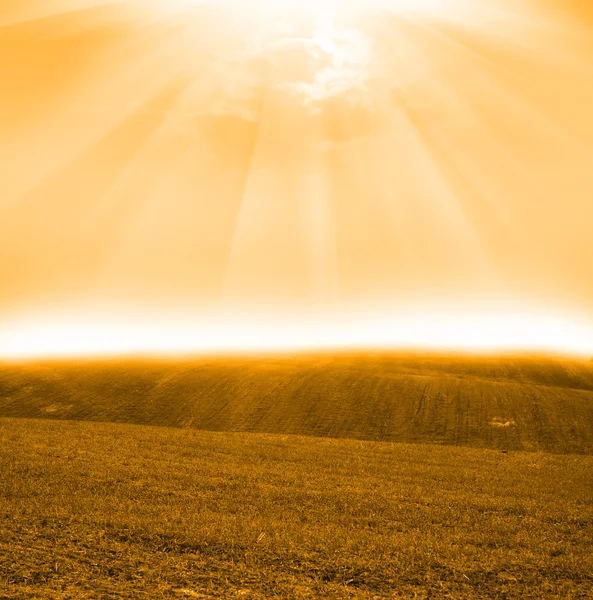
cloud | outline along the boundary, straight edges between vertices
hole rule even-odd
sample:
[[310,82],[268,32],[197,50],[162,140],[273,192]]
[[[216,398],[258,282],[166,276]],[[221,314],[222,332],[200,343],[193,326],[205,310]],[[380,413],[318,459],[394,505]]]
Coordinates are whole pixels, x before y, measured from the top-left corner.
[[320,112],[323,101],[338,96],[345,95],[350,103],[354,102],[368,91],[369,65],[372,59],[372,50],[370,40],[360,31],[356,29],[337,28],[332,18],[322,17],[317,19],[314,35],[308,38],[296,39],[291,40],[291,46],[299,47],[305,55],[304,59],[310,66],[310,76],[299,80],[281,81],[278,85],[295,93],[312,112]]

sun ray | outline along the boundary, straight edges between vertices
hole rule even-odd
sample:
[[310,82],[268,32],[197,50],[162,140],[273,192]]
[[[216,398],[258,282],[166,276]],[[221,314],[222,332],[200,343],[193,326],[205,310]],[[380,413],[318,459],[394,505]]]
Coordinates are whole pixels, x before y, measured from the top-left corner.
[[0,28],[35,24],[37,26],[47,19],[80,18],[86,19],[96,26],[98,24],[91,19],[99,19],[99,24],[106,13],[111,17],[116,16],[120,18],[124,15],[125,0],[54,0],[42,3],[29,0],[4,0],[0,14]]
[[[170,34],[152,30],[125,38],[93,65],[96,70],[91,80],[81,72],[69,75],[75,81],[68,90],[61,92],[64,102],[56,102],[55,110],[32,124],[28,122],[0,142],[0,158],[11,167],[3,183],[4,192],[0,209],[11,205],[46,177],[50,176],[98,141],[109,131],[134,113],[138,107],[173,77],[182,72],[182,66],[171,65],[172,57],[179,53],[179,46],[183,47],[183,41],[178,38],[171,40]],[[35,169],[31,173],[31,148],[38,154],[39,158],[35,163]],[[118,61],[121,53],[131,56],[134,60]]]

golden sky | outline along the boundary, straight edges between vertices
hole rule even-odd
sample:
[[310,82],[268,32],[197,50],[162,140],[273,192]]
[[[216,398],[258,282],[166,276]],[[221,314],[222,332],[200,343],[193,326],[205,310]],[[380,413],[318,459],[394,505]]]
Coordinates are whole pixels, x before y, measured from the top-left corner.
[[593,2],[583,0],[1,0],[0,15],[0,355],[366,345],[491,349],[523,348],[593,353]]

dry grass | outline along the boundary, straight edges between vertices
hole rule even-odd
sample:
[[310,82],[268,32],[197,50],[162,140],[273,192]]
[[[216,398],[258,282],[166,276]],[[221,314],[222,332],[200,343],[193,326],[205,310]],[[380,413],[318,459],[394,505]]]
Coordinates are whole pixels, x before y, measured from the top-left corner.
[[2,418],[0,424],[0,596],[4,598],[336,598],[589,598],[593,596],[593,457],[374,442],[307,437],[215,432],[112,424]]

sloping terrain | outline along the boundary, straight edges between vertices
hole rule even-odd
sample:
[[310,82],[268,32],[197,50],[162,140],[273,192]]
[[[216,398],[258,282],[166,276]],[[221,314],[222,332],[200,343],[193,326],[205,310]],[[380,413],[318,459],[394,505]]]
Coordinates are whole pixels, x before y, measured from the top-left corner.
[[592,502],[593,456],[509,452],[419,444],[397,444],[305,437],[219,432],[101,423],[0,418],[0,598],[53,600],[203,598],[378,600],[383,598],[530,599],[583,599],[593,597],[593,506]]
[[561,453],[593,453],[593,363],[546,358],[368,354],[183,360],[156,360],[24,363],[0,365],[0,416],[101,421],[194,428],[215,431],[237,431],[454,445],[513,450],[546,451]]

